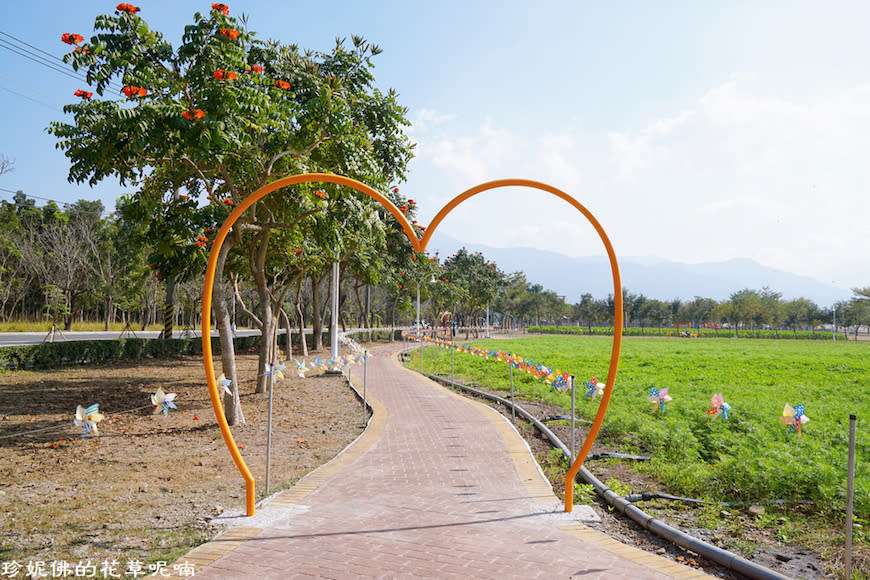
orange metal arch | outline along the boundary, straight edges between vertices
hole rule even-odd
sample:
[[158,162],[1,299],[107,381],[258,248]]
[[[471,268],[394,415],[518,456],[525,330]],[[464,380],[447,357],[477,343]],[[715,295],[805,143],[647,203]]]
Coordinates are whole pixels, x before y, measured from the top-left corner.
[[565,480],[565,510],[569,512],[573,510],[573,480],[582,465],[599,431],[611,397],[617,371],[623,327],[622,313],[623,309],[621,284],[617,260],[610,241],[597,219],[581,204],[572,197],[559,189],[537,181],[518,179],[506,179],[487,182],[472,188],[459,195],[442,208],[429,225],[422,238],[418,238],[411,224],[398,208],[381,193],[362,183],[346,177],[332,174],[314,173],[287,177],[266,185],[245,198],[227,218],[216,236],[208,261],[203,291],[202,330],[203,358],[210,398],[222,435],[234,461],[246,483],[246,514],[251,517],[255,512],[255,481],[239,451],[225,418],[216,382],[210,336],[211,332],[211,309],[212,291],[219,252],[233,225],[256,201],[281,188],[301,183],[322,182],[347,186],[371,197],[383,205],[398,221],[416,251],[424,251],[434,231],[447,214],[465,200],[481,192],[500,187],[530,187],[550,193],[566,201],[583,214],[593,226],[604,244],[611,264],[614,287],[614,334],[610,365],[604,394],[591,429]]
[[387,198],[379,192],[361,182],[345,177],[331,174],[313,173],[293,176],[281,179],[264,186],[244,199],[227,218],[216,236],[209,257],[203,290],[202,330],[203,358],[209,393],[214,411],[224,440],[236,465],[246,482],[246,514],[251,517],[255,512],[255,481],[240,452],[226,421],[216,382],[210,336],[211,332],[211,311],[212,291],[219,252],[233,225],[256,201],[281,188],[302,183],[321,182],[332,183],[346,186],[366,194],[378,201],[396,218],[416,250],[420,245],[420,241],[410,223],[398,208]]
[[421,241],[422,248],[426,247],[433,233],[442,220],[460,203],[481,192],[500,187],[527,187],[542,190],[563,199],[583,214],[595,229],[604,245],[611,265],[614,291],[614,330],[610,364],[604,393],[594,420],[582,447],[566,475],[565,482],[565,512],[573,512],[573,482],[592,446],[600,429],[613,392],[621,348],[623,325],[623,299],[620,274],[617,259],[609,238],[601,225],[588,209],[571,196],[555,187],[536,181],[520,179],[504,179],[487,182],[469,189],[456,197],[443,207],[430,223]]

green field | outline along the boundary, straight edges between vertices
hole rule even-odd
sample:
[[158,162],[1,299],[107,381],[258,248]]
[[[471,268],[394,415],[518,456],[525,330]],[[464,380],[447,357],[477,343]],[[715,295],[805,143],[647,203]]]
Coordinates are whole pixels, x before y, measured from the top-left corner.
[[[654,460],[637,466],[660,480],[668,492],[721,501],[771,502],[777,500],[812,500],[821,512],[842,517],[846,494],[849,414],[858,414],[855,490],[855,513],[861,522],[870,518],[870,440],[867,420],[870,404],[870,344],[820,341],[726,340],[711,341],[678,339],[625,338],[614,392],[600,436],[613,450],[651,454]],[[594,375],[603,381],[607,375],[612,339],[605,337],[553,336],[472,343],[518,355],[576,375],[578,416],[593,418],[601,398],[593,402],[583,397],[585,381]],[[502,362],[457,352],[455,356],[456,374],[497,389],[509,389],[509,368]],[[515,385],[528,396],[550,400],[570,409],[570,398],[515,370]],[[790,434],[779,420],[784,404],[805,404],[807,418],[802,435]],[[424,371],[451,374],[451,351],[428,345],[424,354]],[[710,418],[705,411],[711,407],[711,396],[720,391],[732,408],[728,420]],[[673,401],[667,404],[665,414],[655,413],[648,397],[650,387],[669,388]],[[417,369],[417,359],[409,365]]]

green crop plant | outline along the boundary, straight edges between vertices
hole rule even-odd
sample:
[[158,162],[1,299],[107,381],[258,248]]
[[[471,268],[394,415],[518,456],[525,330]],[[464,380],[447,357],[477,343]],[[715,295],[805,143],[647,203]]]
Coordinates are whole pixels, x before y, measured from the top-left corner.
[[[838,341],[698,340],[627,337],[624,341],[617,380],[599,440],[617,451],[649,454],[654,458],[636,468],[656,477],[669,492],[713,501],[766,502],[814,502],[816,510],[831,517],[843,515],[846,494],[846,466],[849,413],[859,413],[854,503],[856,516],[866,521],[870,513],[870,439],[863,430],[865,418],[859,415],[870,407],[870,344]],[[594,375],[602,382],[607,378],[612,340],[608,337],[562,335],[472,343],[534,360],[576,376],[576,416],[592,420],[602,398],[586,399],[584,383]],[[500,391],[510,391],[510,376],[507,364],[457,351],[454,355],[456,378]],[[518,397],[542,401],[570,409],[570,393],[560,392],[529,375],[514,370],[514,387]],[[426,371],[450,376],[451,352],[431,345],[423,353]],[[800,434],[789,432],[779,419],[785,404],[804,404],[808,421]],[[655,412],[648,399],[650,387],[668,388],[673,401],[667,403],[665,413]],[[707,415],[714,393],[721,393],[732,409],[727,420]]]

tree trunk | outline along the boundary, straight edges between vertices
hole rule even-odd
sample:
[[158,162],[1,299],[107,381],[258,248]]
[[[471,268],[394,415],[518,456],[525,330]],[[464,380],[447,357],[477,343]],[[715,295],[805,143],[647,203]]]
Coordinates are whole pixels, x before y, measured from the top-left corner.
[[[165,298],[164,303],[164,325],[162,337],[164,339],[170,339],[173,337],[174,317],[174,301],[175,285],[176,283],[174,278],[169,278],[167,281]],[[216,280],[218,279],[216,275]]]
[[112,298],[110,294],[106,294],[104,306],[105,310],[104,314],[105,316],[104,330],[107,332],[110,330],[110,322],[113,315],[112,306]]
[[245,423],[239,396],[239,386],[235,362],[232,323],[230,311],[227,306],[225,288],[223,278],[223,272],[227,254],[234,243],[228,239],[222,246],[217,260],[215,278],[213,284],[212,306],[215,318],[215,323],[219,333],[221,349],[221,360],[223,374],[231,380],[231,384],[224,394],[222,402],[227,423],[232,426]]
[[73,309],[74,305],[73,297],[71,291],[67,290],[65,293],[65,298],[67,310],[63,317],[64,331],[71,331],[72,324],[74,313]]
[[290,360],[293,358],[292,347],[292,343],[291,324],[288,316],[284,308],[282,307],[279,313],[284,325],[286,339],[285,360]]
[[313,350],[321,350],[323,346],[322,339],[322,321],[320,309],[319,292],[319,280],[317,274],[313,273],[311,276],[312,296],[312,306],[313,318],[312,322],[313,332]]
[[338,324],[340,324],[342,328],[342,333],[347,333],[347,321],[344,313],[344,303],[347,297],[346,295],[339,291],[339,310],[338,308],[339,316],[339,320]]
[[298,283],[296,300],[295,305],[297,317],[300,340],[301,353],[303,357],[308,357],[308,352],[307,341],[305,333],[304,313],[302,308],[301,299],[303,284],[303,279],[300,279]]
[[261,333],[261,340],[259,349],[258,364],[258,372],[257,385],[255,391],[257,393],[266,393],[268,389],[268,378],[266,375],[266,366],[274,357],[275,344],[273,339],[277,327],[276,320],[272,311],[271,303],[266,296],[265,303],[261,303],[262,309],[261,325],[260,329]]

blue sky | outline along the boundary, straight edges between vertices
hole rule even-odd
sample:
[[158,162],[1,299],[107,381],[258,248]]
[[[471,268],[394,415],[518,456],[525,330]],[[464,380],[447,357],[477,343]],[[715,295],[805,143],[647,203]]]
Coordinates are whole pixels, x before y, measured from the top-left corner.
[[[385,49],[374,69],[380,86],[396,88],[414,124],[407,130],[418,146],[403,192],[418,201],[424,225],[446,201],[468,188],[488,179],[519,177],[544,181],[573,195],[599,218],[621,256],[653,256],[690,263],[743,257],[842,287],[870,286],[870,162],[870,69],[865,65],[870,43],[865,31],[870,5],[863,2],[521,2],[517,1],[361,2],[240,2],[227,2],[234,14],[249,14],[249,27],[261,36],[312,49],[329,50],[336,36],[361,35]],[[0,47],[0,152],[15,160],[16,170],[0,177],[0,188],[65,202],[99,198],[109,207],[124,190],[109,181],[93,188],[67,183],[68,162],[43,129],[63,116],[61,108],[82,84]],[[582,217],[563,203],[531,190],[497,190],[468,201],[440,227],[455,238],[497,246],[529,245],[576,256],[603,254],[602,246]],[[1,31],[60,57],[68,47],[58,40],[63,32],[91,33],[94,15],[112,11],[116,2],[5,0]],[[210,1],[144,1],[140,14],[175,43],[195,10],[208,11]]]

